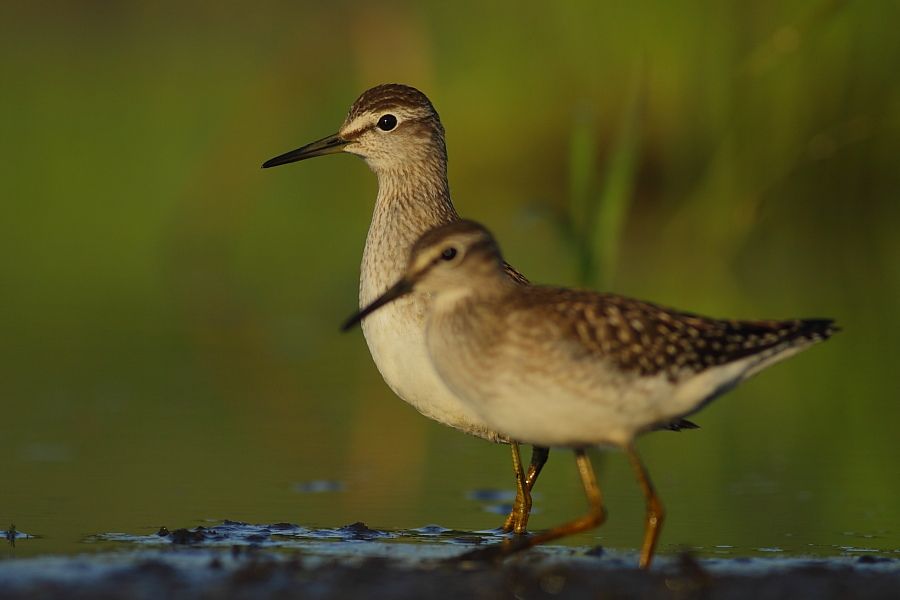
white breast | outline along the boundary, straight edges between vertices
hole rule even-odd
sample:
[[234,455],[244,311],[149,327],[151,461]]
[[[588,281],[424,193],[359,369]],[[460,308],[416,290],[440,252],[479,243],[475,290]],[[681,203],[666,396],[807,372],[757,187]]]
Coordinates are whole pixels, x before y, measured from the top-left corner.
[[[428,355],[425,340],[425,316],[429,297],[418,292],[390,303],[375,312],[362,321],[362,329],[373,360],[386,383],[401,398],[427,417],[464,432],[493,441],[504,441],[505,437],[489,428],[478,414],[451,392],[438,375]],[[396,281],[376,268],[372,261],[367,261],[364,254],[360,292],[360,306],[369,303]]]

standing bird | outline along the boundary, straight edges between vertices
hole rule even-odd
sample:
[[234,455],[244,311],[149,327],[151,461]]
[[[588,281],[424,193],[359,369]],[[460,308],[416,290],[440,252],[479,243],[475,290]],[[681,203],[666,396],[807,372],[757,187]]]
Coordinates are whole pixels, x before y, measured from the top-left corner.
[[[263,169],[324,155],[345,152],[363,157],[378,179],[378,193],[362,259],[359,298],[361,308],[370,302],[403,275],[412,244],[423,234],[434,227],[459,221],[459,217],[451,201],[447,176],[447,156],[443,126],[429,99],[417,89],[400,84],[383,84],[367,90],[353,103],[344,122],[337,133],[264,162]],[[495,442],[510,442],[512,449],[518,494],[513,508],[502,529],[524,534],[531,506],[530,491],[548,457],[548,449],[535,446],[527,474],[523,475],[516,443],[487,425],[478,414],[446,387],[432,367],[425,346],[425,315],[431,300],[424,294],[414,294],[397,302],[363,324],[363,332],[374,362],[388,386],[401,398],[427,417],[464,432]],[[509,284],[519,286],[527,284],[527,279],[510,266],[504,263],[503,274]]]
[[601,493],[585,449],[594,446],[614,446],[626,451],[646,500],[645,530],[639,565],[649,568],[665,513],[646,469],[635,450],[634,439],[640,434],[683,418],[761,370],[831,336],[838,330],[830,319],[810,319],[751,321],[711,319],[612,294],[552,287],[518,285],[509,279],[499,248],[489,231],[477,223],[461,220],[430,230],[414,244],[405,273],[399,281],[345,324],[345,330],[366,317],[370,319],[412,293],[431,293],[426,326],[427,353],[443,381],[488,425],[513,439],[543,447],[572,447],[591,511],[585,516],[529,538],[517,538],[492,547],[500,556],[601,525],[606,516]]

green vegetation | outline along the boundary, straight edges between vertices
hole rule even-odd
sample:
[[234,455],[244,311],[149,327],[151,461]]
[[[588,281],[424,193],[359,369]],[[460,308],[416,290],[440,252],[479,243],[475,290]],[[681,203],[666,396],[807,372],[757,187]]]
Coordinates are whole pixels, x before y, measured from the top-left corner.
[[[474,488],[511,487],[507,451],[441,428],[397,401],[379,379],[359,334],[341,336],[337,326],[355,307],[358,267],[376,184],[363,163],[351,157],[331,157],[269,171],[259,169],[263,160],[334,131],[357,93],[381,81],[418,85],[434,100],[448,130],[451,186],[460,212],[493,228],[509,260],[536,282],[593,285],[712,315],[751,317],[832,316],[845,328],[842,335],[760,376],[696,416],[701,431],[647,436],[640,447],[670,511],[661,550],[680,544],[835,552],[834,546],[900,549],[899,390],[893,370],[900,354],[900,162],[899,5],[894,2],[584,2],[561,3],[272,3],[252,9],[242,3],[0,3],[0,60],[3,70],[0,194],[5,217],[0,243],[0,381],[4,426],[0,435],[0,517],[44,538],[19,542],[17,554],[78,550],[84,534],[188,526],[208,517],[335,526],[363,519],[373,526],[487,528],[499,522],[464,495]],[[610,501],[610,520],[599,533],[602,543],[624,548],[640,545],[641,497],[622,456],[612,455],[598,474]],[[555,452],[538,486],[536,528],[566,519],[584,508],[570,455]],[[345,482],[344,491],[301,496],[291,484],[320,478]]]

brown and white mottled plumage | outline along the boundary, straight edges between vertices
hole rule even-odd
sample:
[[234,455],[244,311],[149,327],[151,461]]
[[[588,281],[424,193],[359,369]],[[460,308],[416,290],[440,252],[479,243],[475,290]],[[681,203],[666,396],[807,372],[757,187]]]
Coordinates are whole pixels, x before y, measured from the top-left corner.
[[[831,336],[837,329],[830,319],[808,319],[756,321],[711,319],[612,294],[552,287],[515,285],[506,274],[498,246],[487,229],[471,221],[459,221],[431,230],[415,244],[403,279],[357,318],[378,316],[378,309],[414,289],[434,295],[428,311],[426,340],[430,359],[445,383],[492,427],[516,440],[542,446],[563,446],[577,448],[608,444],[628,450],[648,498],[648,532],[642,552],[642,565],[648,565],[656,540],[662,509],[631,443],[638,434],[671,423],[700,409],[703,405],[765,368]],[[586,475],[587,457],[580,453],[578,461],[590,495],[592,475]],[[602,505],[598,501],[590,523],[602,521]],[[585,527],[586,521],[578,521],[557,534]]]
[[545,287],[533,287],[527,293],[511,297],[509,311],[541,309],[541,318],[554,320],[573,339],[577,339],[581,351],[590,356],[604,357],[623,372],[633,372],[643,376],[651,376],[663,373],[672,381],[754,355],[776,354],[799,341],[815,341],[828,331],[831,322],[826,320],[757,321],[712,319],[613,294]]
[[[490,233],[476,222],[460,221],[432,230],[416,243],[405,277],[414,283],[413,288],[433,293],[427,336],[430,357],[449,386],[472,405],[490,425],[516,439],[546,446],[572,446],[602,444],[625,445],[639,432],[658,427],[694,412],[706,402],[764,368],[834,333],[832,320],[729,320],[708,318],[617,295],[556,287],[512,285],[505,274],[502,256]],[[572,396],[568,403],[581,405],[578,428],[568,424],[558,430],[546,422],[547,405],[567,403],[560,399],[560,389]],[[450,247],[456,252],[453,261],[440,260],[439,255]],[[532,419],[534,423],[520,428],[510,423]],[[596,422],[586,423],[586,416],[596,413]],[[494,398],[486,410],[484,396]],[[533,398],[532,404],[519,400],[524,397]],[[506,417],[498,418],[494,413],[502,410]]]
[[[378,178],[378,192],[362,259],[359,296],[360,306],[372,301],[403,274],[411,247],[420,236],[430,229],[459,219],[450,197],[447,175],[447,157],[443,126],[432,104],[424,94],[412,87],[386,83],[367,90],[353,104],[337,133],[267,161],[263,166],[271,167],[326,154],[345,152],[361,156]],[[426,416],[459,430],[493,441],[509,441],[506,437],[485,424],[479,416],[449,390],[437,374],[426,354],[424,318],[430,300],[428,294],[414,294],[385,309],[364,324],[363,330],[372,358],[387,384],[400,397]],[[523,484],[519,482],[515,515],[503,527],[522,532],[527,522],[529,499]],[[526,485],[530,488],[547,456],[546,450],[536,448]],[[505,268],[509,280],[524,285],[528,280],[507,264]]]
[[[362,260],[359,297],[360,307],[368,304],[403,274],[412,244],[433,227],[458,221],[459,217],[451,201],[447,176],[447,157],[443,126],[430,100],[418,89],[398,84],[383,84],[367,90],[353,103],[338,133],[270,160],[264,166],[269,167],[341,151],[361,156],[377,175],[379,188]],[[426,416],[462,431],[494,441],[506,441],[506,437],[487,426],[448,390],[434,372],[427,358],[424,342],[424,316],[429,300],[428,294],[414,294],[395,303],[363,323],[363,331],[373,358],[387,384],[402,398]],[[504,262],[505,275],[516,284],[527,285],[529,281],[511,266]],[[663,427],[674,429],[689,427],[693,424],[676,422]],[[388,116],[394,120],[387,131],[380,126]]]
[[[324,154],[346,152],[362,157],[378,178],[378,192],[362,260],[359,299],[361,306],[370,302],[403,274],[412,244],[430,228],[460,220],[451,200],[447,178],[447,155],[443,127],[436,111],[427,97],[417,89],[402,84],[382,84],[365,91],[352,105],[338,133],[270,160],[263,167],[270,167]],[[426,416],[462,431],[494,441],[505,441],[505,437],[488,427],[446,388],[427,359],[424,340],[424,316],[428,303],[428,295],[415,294],[387,309],[364,325],[363,332],[375,363],[386,382],[396,394]],[[526,279],[509,266],[510,277],[525,283]]]

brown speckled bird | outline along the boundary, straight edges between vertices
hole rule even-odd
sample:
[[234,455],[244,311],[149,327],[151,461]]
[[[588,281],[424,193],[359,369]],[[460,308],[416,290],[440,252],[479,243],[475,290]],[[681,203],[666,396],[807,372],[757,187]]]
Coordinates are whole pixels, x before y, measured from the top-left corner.
[[650,566],[664,513],[647,472],[635,450],[634,441],[639,434],[678,421],[761,370],[831,336],[837,329],[829,319],[810,319],[751,321],[711,319],[616,295],[561,288],[517,285],[505,275],[502,255],[490,232],[472,221],[459,221],[430,230],[415,243],[403,278],[348,322],[346,327],[415,290],[433,295],[427,318],[426,343],[430,359],[447,386],[489,425],[511,438],[544,447],[573,447],[591,510],[586,516],[533,537],[509,541],[490,550],[503,555],[599,525],[605,518],[602,497],[584,448],[601,445],[623,448],[630,460],[647,501],[645,532],[639,565]]

